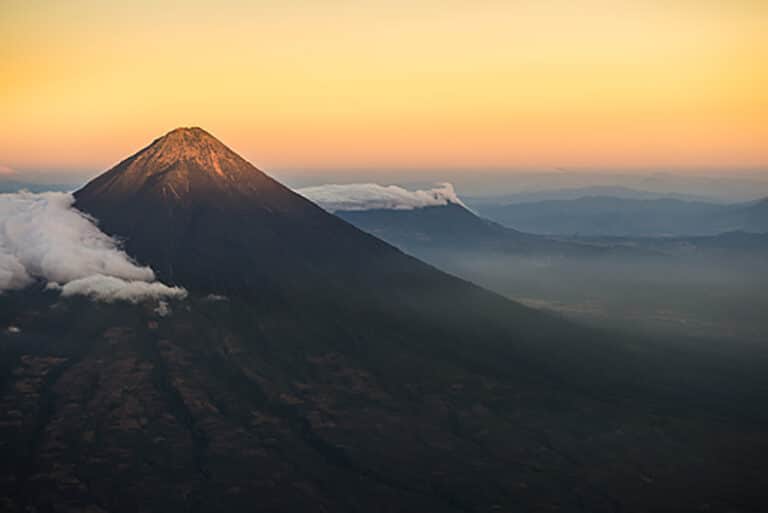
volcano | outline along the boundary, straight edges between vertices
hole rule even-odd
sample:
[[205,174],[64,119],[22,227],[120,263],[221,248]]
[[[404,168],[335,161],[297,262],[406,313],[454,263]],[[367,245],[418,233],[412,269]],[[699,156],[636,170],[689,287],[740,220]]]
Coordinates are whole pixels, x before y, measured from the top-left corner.
[[765,462],[753,456],[767,452],[764,373],[734,372],[721,358],[689,360],[668,349],[599,332],[520,305],[429,266],[332,215],[273,180],[198,127],[174,130],[83,187],[76,195],[76,206],[96,219],[103,230],[120,239],[131,257],[154,269],[160,280],[187,288],[188,297],[161,303],[99,303],[37,287],[0,295],[0,504],[2,511],[176,512],[247,511],[284,512],[679,511],[694,508],[747,511],[750,504],[761,505],[768,475]]
[[303,289],[315,282],[320,275],[327,277],[324,287],[337,280],[340,285],[349,282],[339,276],[353,277],[364,285],[377,277],[369,272],[371,265],[395,269],[408,259],[373,237],[368,236],[335,218],[266,175],[200,128],[179,128],[165,135],[94,180],[76,193],[77,207],[98,219],[102,229],[123,239],[129,253],[153,268],[163,280],[197,289],[257,294],[272,294],[296,285]]

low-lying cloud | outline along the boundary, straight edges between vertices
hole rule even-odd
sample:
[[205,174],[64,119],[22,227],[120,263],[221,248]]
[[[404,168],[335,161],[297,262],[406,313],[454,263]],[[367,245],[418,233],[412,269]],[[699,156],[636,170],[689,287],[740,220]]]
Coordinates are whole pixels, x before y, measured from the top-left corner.
[[417,208],[432,206],[441,206],[453,203],[464,206],[450,183],[440,183],[433,189],[411,191],[395,185],[386,186],[373,183],[360,183],[356,184],[333,184],[301,188],[295,191],[319,205],[329,212],[371,210],[379,209],[398,210],[411,210]]
[[181,298],[187,296],[184,289],[167,286],[156,281],[154,273],[150,268],[137,265],[120,247],[114,239],[100,231],[93,220],[73,207],[74,199],[71,194],[54,192],[37,194],[21,192],[13,194],[0,194],[0,291],[21,289],[39,280],[47,282],[49,288],[59,290],[63,296],[82,295],[101,301],[125,301],[138,302],[146,299]]

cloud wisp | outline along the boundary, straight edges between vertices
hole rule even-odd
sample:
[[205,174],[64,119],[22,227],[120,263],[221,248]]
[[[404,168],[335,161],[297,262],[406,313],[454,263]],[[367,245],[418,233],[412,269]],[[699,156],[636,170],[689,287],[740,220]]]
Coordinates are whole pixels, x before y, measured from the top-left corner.
[[386,186],[373,183],[359,183],[355,184],[333,184],[301,188],[295,191],[319,205],[329,212],[346,211],[376,210],[380,209],[393,210],[409,210],[431,206],[442,206],[452,203],[464,206],[450,183],[439,183],[433,189],[411,191],[395,185]]
[[117,300],[136,302],[148,299],[181,298],[186,297],[186,290],[167,286],[155,280],[154,272],[148,267],[139,266],[121,249],[116,241],[99,230],[93,220],[73,207],[74,199],[71,194],[54,192],[37,194],[21,192],[13,194],[0,194],[0,291],[21,289],[39,280],[47,282],[48,288],[59,290],[63,296],[84,295],[96,300],[111,302]]

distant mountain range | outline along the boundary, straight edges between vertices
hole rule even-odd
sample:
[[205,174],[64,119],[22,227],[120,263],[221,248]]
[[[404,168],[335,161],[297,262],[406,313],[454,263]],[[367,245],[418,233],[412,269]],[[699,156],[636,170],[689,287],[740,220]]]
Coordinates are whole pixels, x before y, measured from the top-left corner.
[[[387,208],[381,208],[386,202],[376,197],[376,190],[369,183],[365,197],[368,203],[352,199],[359,191],[359,185],[334,186],[333,195],[328,195],[324,187],[314,187],[298,191],[352,224],[392,244],[429,261],[436,252],[467,253],[471,252],[515,256],[531,256],[572,258],[635,257],[690,254],[694,251],[701,253],[725,252],[752,253],[759,257],[767,248],[768,234],[739,231],[727,231],[716,235],[655,237],[651,236],[581,235],[569,236],[557,234],[543,235],[519,231],[487,219],[463,205],[451,188],[451,200],[442,198],[434,204],[418,205],[402,194],[396,201],[389,198],[391,205]],[[739,217],[735,215],[731,219],[759,220],[765,202],[752,202],[743,206],[747,214]],[[710,204],[699,204],[702,210],[729,211],[744,213],[739,206],[717,206]],[[616,200],[606,198],[604,203],[609,206],[617,206]],[[681,205],[677,200],[657,200],[666,204]],[[601,202],[602,198],[584,198],[585,201]]]
[[76,186],[64,184],[45,184],[4,179],[0,179],[0,193],[14,193],[23,190],[36,193],[38,192],[53,191],[68,191],[73,190]]
[[573,200],[593,196],[648,200],[657,199],[676,199],[686,201],[694,201],[716,203],[724,203],[708,197],[696,195],[671,192],[663,193],[618,186],[593,186],[587,187],[530,191],[511,194],[497,195],[491,195],[472,197],[463,196],[464,201],[473,208],[480,208],[484,206],[496,206],[512,204],[557,200]]
[[[331,197],[320,195],[313,198],[347,221],[436,266],[513,298],[565,312],[575,318],[620,326],[645,326],[655,331],[760,340],[768,332],[763,311],[768,306],[764,292],[768,270],[768,234],[736,231],[709,236],[620,237],[616,236],[543,236],[513,230],[483,218],[459,204],[450,201],[435,205],[415,207],[413,201],[392,204],[390,208],[379,208],[383,203],[374,196],[377,189],[367,185],[368,210],[361,202],[344,201],[344,186],[335,186]],[[353,203],[358,210],[339,210]],[[357,188],[346,188],[353,197]]]
[[528,232],[553,235],[660,236],[713,235],[725,232],[740,231],[761,233],[768,231],[768,198],[752,202],[727,205],[675,199],[635,199],[601,196],[590,196],[575,199],[551,200],[499,205],[477,205],[476,209],[483,215],[506,226]]
[[514,230],[480,217],[461,205],[453,203],[440,206],[430,206],[411,209],[378,209],[351,211],[335,211],[336,215],[358,227],[402,249],[422,257],[424,252],[441,251],[475,251],[524,256],[575,257],[598,257],[609,253],[609,248],[575,241],[564,241]]
[[587,244],[607,245],[613,248],[619,245],[631,248],[641,248],[667,255],[690,256],[695,253],[706,254],[711,256],[718,255],[726,257],[730,255],[749,256],[756,258],[765,259],[768,252],[768,233],[754,233],[739,231],[733,231],[710,236],[645,237],[614,237],[608,236],[576,237],[572,240]]

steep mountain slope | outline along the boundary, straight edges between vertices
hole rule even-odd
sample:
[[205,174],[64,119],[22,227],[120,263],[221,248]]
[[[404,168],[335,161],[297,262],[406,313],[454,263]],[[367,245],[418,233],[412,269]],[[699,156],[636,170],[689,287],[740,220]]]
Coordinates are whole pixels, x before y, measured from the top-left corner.
[[765,462],[741,463],[767,449],[763,360],[691,354],[668,346],[662,351],[617,340],[508,301],[422,263],[320,209],[267,177],[200,129],[180,129],[168,134],[76,193],[78,206],[97,218],[105,230],[124,239],[130,255],[154,267],[161,279],[189,288],[189,297],[164,304],[93,303],[81,298],[65,299],[42,287],[0,295],[0,508],[6,511],[279,511],[415,512],[434,511],[676,511],[701,508],[744,510],[759,502],[766,483]]

